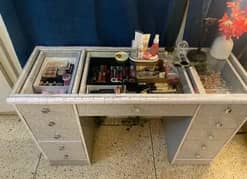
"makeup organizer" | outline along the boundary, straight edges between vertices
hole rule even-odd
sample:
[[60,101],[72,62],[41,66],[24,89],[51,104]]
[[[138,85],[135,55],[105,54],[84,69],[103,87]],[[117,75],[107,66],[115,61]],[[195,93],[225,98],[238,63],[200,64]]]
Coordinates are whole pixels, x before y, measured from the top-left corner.
[[[87,76],[87,84],[86,93],[109,93],[111,94],[130,93],[134,94],[139,93],[141,94],[146,93],[158,94],[179,93],[185,93],[193,90],[188,88],[190,88],[187,73],[186,75],[185,69],[176,67],[169,64],[165,64],[161,61],[151,62],[134,62],[129,59],[127,61],[119,63],[112,57],[104,57],[106,58],[97,57],[87,58],[89,60],[85,63],[89,63],[89,70]],[[97,55],[100,56],[100,51]]]

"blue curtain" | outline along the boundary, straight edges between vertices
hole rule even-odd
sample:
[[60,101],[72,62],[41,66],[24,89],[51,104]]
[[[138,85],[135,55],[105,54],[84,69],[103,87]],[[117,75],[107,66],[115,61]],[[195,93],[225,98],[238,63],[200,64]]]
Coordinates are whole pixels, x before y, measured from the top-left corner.
[[[212,18],[216,18],[218,19],[222,17],[226,9],[226,7],[225,2],[228,0],[190,0],[189,12],[188,14],[186,27],[184,37],[184,39],[188,41],[190,45],[195,47],[198,46],[199,41],[202,37],[201,31],[203,31],[201,24],[202,22],[202,18],[210,17]],[[201,45],[205,47],[206,47],[210,46],[212,42],[215,37],[218,34],[217,23],[216,24],[209,26],[207,26],[208,30],[207,35],[205,40]],[[209,5],[208,7],[206,6]]]
[[[139,30],[146,33],[151,33],[153,38],[155,33],[161,34],[161,46],[173,46],[179,29],[185,6],[187,0],[69,0],[0,0],[0,11],[5,21],[18,56],[23,66],[28,56],[35,45],[64,45],[111,46],[130,46],[135,30]],[[208,0],[191,0],[187,24],[184,38],[193,46],[196,46],[200,37],[200,26],[202,2]],[[223,13],[225,0],[213,0],[208,12],[208,16],[213,17],[220,17]],[[210,30],[209,37],[205,45],[210,44],[216,33],[216,28]]]
[[[0,0],[1,12],[5,20],[16,50],[22,65],[24,65],[28,56],[35,45],[61,45],[116,46],[130,46],[135,30],[139,30],[151,34],[159,33],[161,36],[161,44],[166,46],[167,40],[166,35],[169,22],[174,13],[172,9],[176,6],[176,12],[182,14],[184,3],[181,4],[179,0],[91,0],[20,0]],[[179,26],[179,22],[173,25],[173,33],[169,34],[169,42],[173,41],[176,37]],[[9,19],[9,15],[16,16]]]
[[[27,33],[33,44],[54,45],[91,45],[114,46],[129,46],[132,38],[136,29],[145,32],[154,34],[157,33],[163,34],[165,30],[169,7],[173,2],[170,0],[156,0],[155,2],[151,0],[74,0],[70,1],[64,0],[12,0],[16,8],[17,13],[22,26],[27,26],[26,29]],[[162,43],[165,37],[161,37]]]

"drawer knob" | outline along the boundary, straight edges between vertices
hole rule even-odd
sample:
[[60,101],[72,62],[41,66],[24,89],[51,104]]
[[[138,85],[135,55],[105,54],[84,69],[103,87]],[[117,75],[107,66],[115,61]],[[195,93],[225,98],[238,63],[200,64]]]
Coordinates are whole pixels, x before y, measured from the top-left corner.
[[217,122],[216,125],[217,128],[222,128],[223,126],[223,124],[219,122]]
[[67,155],[66,153],[64,156],[64,159],[68,159],[69,157],[68,153]]
[[50,121],[48,124],[49,127],[51,127],[55,125],[56,123],[54,121]]
[[206,150],[206,148],[207,148],[205,144],[204,143],[201,147],[202,150]]
[[50,111],[50,109],[48,108],[42,108],[41,112],[45,114],[49,113]]
[[210,135],[208,136],[209,140],[213,140],[214,138],[214,136],[212,135]]
[[200,154],[195,154],[196,159],[197,158],[201,158]]
[[230,114],[232,111],[232,109],[228,107],[228,108],[225,109],[225,114]]
[[55,134],[54,139],[60,139],[61,137],[61,135],[59,134]]
[[139,113],[140,112],[140,108],[136,107],[135,110],[135,112]]
[[63,151],[65,148],[65,146],[60,146],[59,149],[59,151]]

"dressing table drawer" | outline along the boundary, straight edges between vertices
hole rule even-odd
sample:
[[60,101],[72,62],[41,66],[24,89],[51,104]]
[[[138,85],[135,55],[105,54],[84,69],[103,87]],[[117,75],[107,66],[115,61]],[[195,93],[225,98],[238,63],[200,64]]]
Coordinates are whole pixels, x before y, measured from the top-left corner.
[[186,137],[187,140],[212,140],[226,140],[228,139],[234,134],[235,130],[233,129],[217,129],[211,128],[205,129],[195,128],[191,128]]
[[73,129],[78,128],[75,118],[75,115],[73,109],[71,105],[17,105],[17,107],[20,111],[24,118],[27,122],[31,129],[32,128],[41,128],[49,130],[50,129],[70,128]]
[[183,144],[181,148],[177,157],[179,159],[210,159],[214,158],[219,151],[222,147],[224,145],[225,141],[222,140],[218,141],[206,141],[190,140],[186,140]]
[[44,151],[49,159],[49,160],[53,161],[60,160],[86,160],[86,156],[81,142],[79,141],[75,141],[77,142],[41,142],[39,143],[41,147]]
[[46,129],[40,128],[31,128],[31,130],[34,135],[38,140],[43,141],[56,141],[73,140],[81,140],[80,135],[79,129],[77,127],[76,129],[70,128],[44,128]]
[[55,116],[51,116],[43,118],[39,116],[29,117],[24,116],[24,118],[27,122],[30,128],[33,129],[37,129],[41,128],[46,130],[61,129],[67,128],[68,129],[77,129],[78,127],[77,123],[76,122],[75,117],[71,116],[72,117],[65,117]]
[[217,117],[211,117],[213,118],[207,117],[206,116],[194,121],[192,125],[192,128],[202,129],[206,129],[210,128],[210,129],[212,128],[216,130],[219,129],[235,129],[247,118],[242,117],[242,118],[239,117],[238,119],[234,118],[229,119],[225,119],[219,116]]
[[84,116],[192,116],[194,113],[196,109],[197,105],[184,105],[178,104],[174,105],[170,104],[169,105],[151,104],[132,104],[128,105],[122,104],[103,104],[105,105],[98,104],[94,104],[86,105],[88,104],[84,105],[77,105],[79,113],[79,115]]
[[17,105],[17,107],[20,111],[27,123],[34,135],[38,140],[80,140],[80,134],[79,129],[73,109],[72,105]]
[[234,129],[238,127],[245,119],[246,121],[247,114],[247,110],[246,112],[247,106],[245,105],[217,105],[211,104],[213,105],[205,105],[200,107],[200,110],[197,116],[192,125],[192,127],[197,128],[216,128],[214,129],[221,128],[225,128]]
[[57,118],[62,121],[62,120],[67,121],[72,117],[73,117],[73,106],[71,105],[52,105],[34,104],[26,104],[24,105],[17,105],[17,107],[20,111],[24,117],[32,119],[36,118],[47,119],[52,119]]

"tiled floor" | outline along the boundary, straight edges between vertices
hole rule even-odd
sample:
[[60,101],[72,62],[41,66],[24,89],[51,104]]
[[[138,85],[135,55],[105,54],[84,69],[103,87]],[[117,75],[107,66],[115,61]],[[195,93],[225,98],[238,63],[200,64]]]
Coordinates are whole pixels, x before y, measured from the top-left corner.
[[0,116],[0,178],[16,178],[20,179],[35,178],[39,179],[54,178],[62,179],[86,178],[94,179],[101,178],[121,178],[162,178],[166,179],[179,178],[189,179],[193,178],[198,179],[209,179],[220,178],[229,179],[233,178],[239,179],[243,179],[247,178],[247,135],[237,135],[231,142],[209,166],[178,166],[170,165],[167,160],[165,139],[164,135],[162,122],[158,119],[146,123],[143,127],[139,126],[133,127],[128,131],[126,126],[106,126],[99,128],[96,137],[96,141],[94,151],[94,164],[91,166],[61,166],[57,167],[51,166],[42,156],[39,160],[39,152],[24,126],[16,116]]

